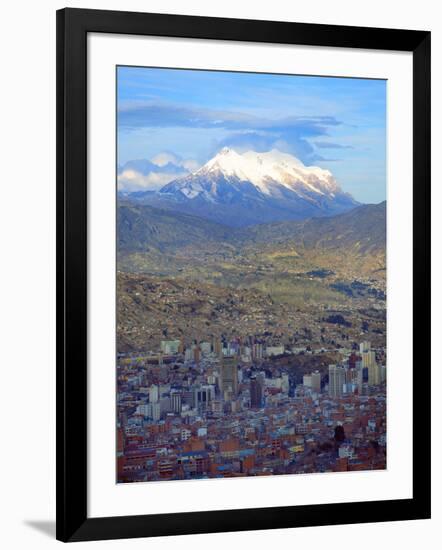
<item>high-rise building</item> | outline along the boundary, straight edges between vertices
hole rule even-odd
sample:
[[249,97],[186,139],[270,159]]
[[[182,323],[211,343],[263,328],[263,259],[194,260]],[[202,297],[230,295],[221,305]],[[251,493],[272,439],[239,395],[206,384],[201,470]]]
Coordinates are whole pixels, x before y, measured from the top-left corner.
[[362,368],[367,369],[368,375],[368,385],[379,385],[381,380],[380,379],[380,373],[379,366],[376,362],[376,355],[374,351],[369,348],[367,350],[366,347],[362,353]]
[[206,407],[209,403],[215,397],[214,390],[213,386],[209,385],[205,385],[203,386],[199,386],[195,388],[194,393],[194,402],[196,407],[201,406]]
[[148,417],[151,415],[151,411],[152,409],[151,404],[147,403],[143,404],[139,404],[137,408],[136,411],[137,414],[141,414],[146,417]]
[[194,345],[192,348],[193,354],[193,360],[195,363],[199,363],[200,359],[201,353],[200,347],[198,345]]
[[360,361],[359,363],[355,370],[356,372],[356,376],[354,380],[355,385],[357,389],[357,391],[359,395],[363,395],[363,371]]
[[229,391],[235,396],[237,395],[238,387],[238,376],[237,361],[235,357],[230,358],[224,358],[221,364],[220,369],[220,389],[222,394],[227,391]]
[[367,350],[362,353],[362,364],[363,368],[369,368],[376,363],[376,356],[374,351],[370,350]]
[[306,388],[310,388],[314,391],[318,393],[321,391],[321,374],[317,371],[316,371],[309,374],[304,374],[303,378],[302,379],[302,383]]
[[181,393],[177,392],[173,392],[170,394],[171,404],[171,408],[174,413],[180,413],[182,404]]
[[262,386],[260,380],[253,376],[250,381],[250,390],[251,408],[262,408]]
[[252,346],[251,351],[252,357],[253,359],[257,359],[259,360],[263,358],[263,345],[260,343],[254,343]]
[[201,352],[203,355],[207,355],[211,353],[212,349],[211,343],[209,342],[201,342],[200,345]]
[[311,374],[311,386],[312,390],[318,393],[321,391],[321,374],[318,372],[320,371],[316,371]]
[[152,385],[149,389],[149,402],[152,403],[157,403],[159,399],[159,386],[155,385]]
[[177,354],[181,345],[181,341],[179,340],[165,340],[161,341],[161,351],[165,354]]
[[379,385],[381,382],[381,374],[380,367],[375,361],[370,363],[368,366],[368,384],[373,386],[374,385]]
[[151,414],[152,420],[156,421],[160,420],[161,416],[161,406],[159,402],[155,402],[151,404]]
[[168,413],[172,411],[171,405],[171,401],[170,397],[162,397],[159,402],[160,404],[160,410],[162,415],[166,413]]
[[214,353],[217,357],[221,357],[222,355],[222,343],[220,338],[214,338],[213,341],[213,349]]
[[371,350],[371,346],[370,342],[366,341],[360,343],[360,353],[362,354]]
[[328,389],[330,397],[338,397],[342,396],[343,392],[343,388],[345,383],[345,371],[344,367],[339,366],[331,364],[333,365],[329,365],[329,389]]
[[248,362],[250,360],[251,354],[251,348],[248,346],[245,345],[241,347],[241,356],[244,360]]

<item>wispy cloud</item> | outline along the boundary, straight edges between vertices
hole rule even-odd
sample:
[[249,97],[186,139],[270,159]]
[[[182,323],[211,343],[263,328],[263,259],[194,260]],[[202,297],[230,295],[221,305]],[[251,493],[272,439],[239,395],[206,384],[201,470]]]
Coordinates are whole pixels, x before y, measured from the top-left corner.
[[352,145],[347,145],[330,142],[315,141],[314,144],[317,147],[323,149],[353,149]]
[[278,132],[253,132],[233,133],[213,144],[213,154],[226,145],[240,153],[251,150],[259,152],[263,152],[275,149],[292,154],[308,163],[325,160],[322,156],[317,153],[308,140],[294,132],[286,131]]
[[191,171],[195,170],[200,166],[194,159],[183,159],[179,156],[167,151],[159,153],[150,159],[138,159],[129,161],[118,168],[118,190],[123,191],[158,190],[172,180],[187,174]]
[[171,127],[178,126],[198,128],[222,128],[234,130],[267,130],[284,131],[289,130],[296,131],[305,136],[314,136],[327,135],[327,127],[340,125],[342,123],[333,116],[290,116],[274,120],[234,111],[192,108],[169,104],[161,104],[136,102],[121,105],[118,112],[118,124],[120,129],[130,129],[154,127]]
[[117,182],[119,191],[131,192],[138,191],[151,191],[158,190],[171,181],[177,178],[177,173],[166,173],[150,172],[149,174],[145,175],[134,170],[124,170],[118,175]]
[[329,128],[342,123],[333,116],[291,116],[275,119],[261,117],[234,111],[207,109],[201,109],[172,105],[137,102],[132,102],[128,104],[121,104],[118,114],[118,122],[120,130],[133,130],[143,128],[165,128],[176,127],[216,129],[227,130],[233,132],[220,140],[214,145],[214,149],[227,145],[235,148],[241,151],[251,149],[259,151],[263,151],[275,148],[295,154],[305,161],[323,160],[307,140],[311,138],[329,135]]

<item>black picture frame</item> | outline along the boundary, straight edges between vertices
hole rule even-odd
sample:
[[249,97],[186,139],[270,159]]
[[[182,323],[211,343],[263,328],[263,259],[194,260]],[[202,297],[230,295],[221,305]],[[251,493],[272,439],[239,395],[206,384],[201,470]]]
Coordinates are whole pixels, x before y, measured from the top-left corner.
[[[57,12],[57,493],[57,540],[78,541],[310,526],[419,519],[430,518],[430,33],[421,31],[280,22],[77,9],[64,9]],[[277,507],[184,513],[91,518],[87,515],[87,170],[87,35],[92,32],[225,40],[401,51],[413,52],[413,339],[413,493],[412,499]]]

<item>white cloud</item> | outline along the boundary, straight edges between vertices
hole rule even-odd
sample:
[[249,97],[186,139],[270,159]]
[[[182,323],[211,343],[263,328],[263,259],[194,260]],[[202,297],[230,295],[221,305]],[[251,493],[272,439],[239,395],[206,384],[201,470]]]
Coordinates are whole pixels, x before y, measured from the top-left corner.
[[149,174],[144,175],[134,170],[127,169],[118,175],[118,190],[127,192],[142,191],[156,191],[160,189],[165,185],[174,179],[186,174],[183,170],[183,174],[150,172]]
[[121,167],[118,176],[118,190],[126,192],[145,191],[157,191],[171,181],[186,175],[190,172],[196,171],[201,165],[195,160],[191,159],[183,159],[177,155],[168,151],[164,151],[156,155],[149,160],[144,159],[129,161]]
[[181,158],[174,154],[169,152],[161,152],[156,155],[149,160],[155,164],[161,167],[166,165],[169,163],[175,164],[177,165],[181,165]]
[[188,159],[181,162],[181,166],[183,166],[187,171],[192,172],[193,172],[200,168],[201,165],[196,160],[190,159]]
[[170,164],[184,168],[187,172],[192,172],[198,169],[201,165],[196,160],[192,159],[183,159],[177,155],[168,151],[164,151],[159,153],[151,158],[150,161],[161,168]]

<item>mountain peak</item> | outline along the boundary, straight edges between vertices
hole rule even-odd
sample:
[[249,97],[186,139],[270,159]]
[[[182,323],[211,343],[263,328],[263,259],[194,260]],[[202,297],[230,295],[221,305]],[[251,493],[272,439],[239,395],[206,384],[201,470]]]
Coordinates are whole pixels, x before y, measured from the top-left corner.
[[213,176],[217,174],[227,179],[250,183],[261,193],[268,196],[281,196],[282,192],[289,191],[299,194],[305,191],[322,195],[341,191],[330,171],[316,166],[306,166],[297,158],[287,153],[282,152],[276,149],[266,152],[247,151],[241,154],[225,146],[211,159],[194,174],[200,176]]
[[266,221],[301,219],[313,216],[331,215],[349,210],[359,204],[348,194],[343,192],[330,171],[316,166],[305,166],[298,158],[275,149],[265,152],[250,151],[239,153],[229,147],[224,147],[204,165],[193,173],[174,180],[163,187],[156,197],[152,197],[151,204],[169,203],[181,210],[227,223],[226,219],[235,218],[230,221],[234,226],[243,223],[262,223]]

